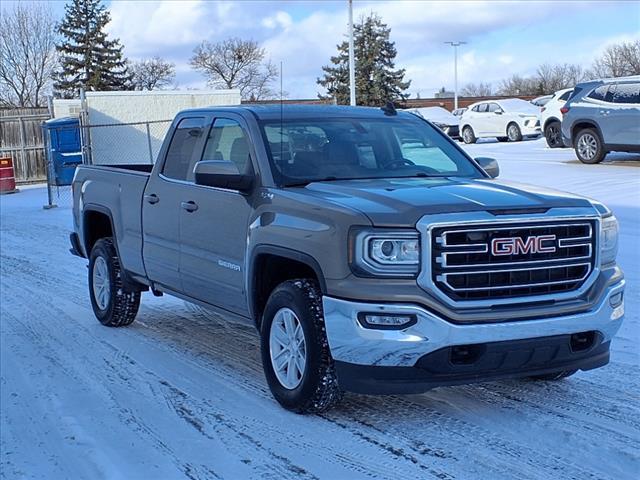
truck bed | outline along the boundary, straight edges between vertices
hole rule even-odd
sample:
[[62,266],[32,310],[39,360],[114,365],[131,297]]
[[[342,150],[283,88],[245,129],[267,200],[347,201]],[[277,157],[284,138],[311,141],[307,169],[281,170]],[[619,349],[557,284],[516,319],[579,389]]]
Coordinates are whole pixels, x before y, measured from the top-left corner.
[[[89,212],[94,210],[110,216],[122,263],[129,272],[141,275],[145,275],[142,253],[142,220],[141,209],[143,196],[153,165],[147,164],[124,164],[120,165],[82,165],[78,167],[74,179],[74,215],[79,215],[79,212]],[[73,221],[82,226],[83,218],[76,217]]]

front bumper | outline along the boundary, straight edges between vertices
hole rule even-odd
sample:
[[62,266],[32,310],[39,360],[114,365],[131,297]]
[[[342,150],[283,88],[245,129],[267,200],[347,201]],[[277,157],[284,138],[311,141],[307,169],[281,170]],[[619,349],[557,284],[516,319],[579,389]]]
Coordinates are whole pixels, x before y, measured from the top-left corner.
[[[608,287],[600,302],[590,311],[555,317],[538,319],[464,325],[451,323],[419,306],[407,304],[377,304],[356,302],[329,297],[323,297],[324,316],[329,345],[338,369],[339,381],[341,370],[344,377],[351,376],[344,373],[362,367],[414,367],[427,355],[454,346],[487,344],[575,334],[581,332],[596,332],[598,345],[607,345],[604,363],[602,355],[590,368],[606,364],[608,357],[608,344],[620,327],[624,314],[624,303],[614,307],[610,303],[610,297],[624,291],[624,280]],[[363,327],[357,318],[359,312],[397,314],[414,314],[417,318],[417,323],[403,330],[382,330]],[[510,366],[498,372],[509,376],[531,374],[537,374]],[[536,366],[536,372],[548,368],[554,370],[569,369],[563,360],[561,365],[550,363]],[[430,386],[450,384],[445,376],[440,375],[435,383],[427,382]],[[481,373],[475,381],[492,377]],[[578,364],[574,367],[587,369],[589,365],[582,366]],[[474,381],[464,378],[460,383]],[[343,387],[348,388],[346,383],[342,381]]]

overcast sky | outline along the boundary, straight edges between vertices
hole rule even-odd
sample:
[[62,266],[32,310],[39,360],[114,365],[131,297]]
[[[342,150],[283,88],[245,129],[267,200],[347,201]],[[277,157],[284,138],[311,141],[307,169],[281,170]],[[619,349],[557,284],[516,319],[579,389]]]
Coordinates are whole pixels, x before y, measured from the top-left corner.
[[[410,95],[430,96],[441,87],[453,88],[453,50],[442,42],[461,39],[468,42],[459,52],[459,82],[461,86],[469,82],[490,82],[496,88],[500,80],[512,74],[532,74],[540,63],[578,63],[588,68],[595,56],[611,43],[640,39],[640,2],[626,1],[469,1],[378,1],[354,0],[354,18],[376,11],[391,28],[391,39],[397,43],[396,67],[406,68],[406,78],[412,80]],[[206,88],[205,79],[189,67],[188,61],[196,45],[203,40],[216,41],[235,36],[259,41],[275,63],[284,65],[284,88],[291,98],[313,98],[320,92],[315,80],[347,32],[347,0],[301,1],[237,1],[177,0],[137,1],[114,0],[106,2],[113,18],[108,31],[125,45],[125,53],[131,60],[158,55],[175,63],[179,88]],[[65,2],[48,2],[56,16],[63,16]]]

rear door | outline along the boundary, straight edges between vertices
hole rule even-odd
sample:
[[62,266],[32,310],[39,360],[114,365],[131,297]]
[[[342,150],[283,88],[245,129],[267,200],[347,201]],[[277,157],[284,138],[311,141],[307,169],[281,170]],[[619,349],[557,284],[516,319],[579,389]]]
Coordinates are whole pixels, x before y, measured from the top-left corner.
[[489,104],[487,103],[483,103],[478,106],[477,114],[475,112],[476,119],[474,123],[477,127],[477,135],[485,136],[489,136],[493,133],[490,119],[493,114],[488,112]]
[[493,102],[488,104],[486,116],[487,134],[492,134],[498,136],[506,136],[506,125],[504,112],[502,108],[496,103]]
[[640,82],[634,83],[620,83],[610,87],[611,95],[611,103],[609,107],[607,116],[600,123],[610,123],[610,141],[605,142],[614,145],[623,145],[640,146]]
[[148,278],[172,290],[180,292],[182,288],[179,270],[180,262],[180,229],[181,200],[183,196],[189,170],[201,154],[205,139],[206,116],[196,116],[179,119],[158,174],[152,174],[146,187],[142,205],[143,233],[143,257]]
[[[180,200],[185,206],[180,213],[181,247],[182,247],[180,264],[182,284],[186,294],[197,299],[243,315],[247,314],[244,276],[248,226],[251,209],[251,197],[231,189],[195,185],[192,172],[189,187],[183,190]],[[214,118],[208,133],[202,159],[233,162],[241,173],[253,173],[247,128],[240,116],[227,113]]]

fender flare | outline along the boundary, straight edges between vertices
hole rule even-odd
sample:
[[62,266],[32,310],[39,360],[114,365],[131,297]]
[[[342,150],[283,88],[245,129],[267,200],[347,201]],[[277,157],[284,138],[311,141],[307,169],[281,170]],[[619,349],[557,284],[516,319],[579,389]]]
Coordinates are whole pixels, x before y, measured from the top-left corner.
[[261,255],[266,254],[282,257],[305,264],[313,270],[318,280],[320,289],[322,294],[326,295],[327,291],[325,277],[321,267],[317,260],[309,254],[288,248],[269,244],[259,244],[252,248],[248,263],[247,276],[247,303],[250,315],[254,317],[256,312],[254,289],[255,291],[255,276],[253,274],[257,258]]

